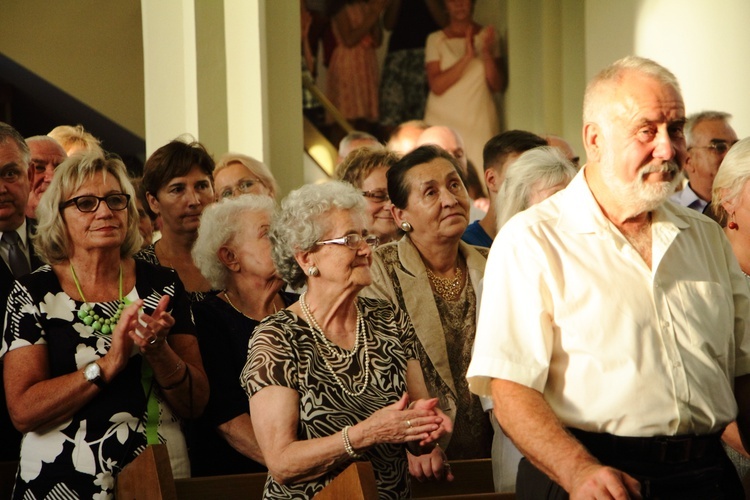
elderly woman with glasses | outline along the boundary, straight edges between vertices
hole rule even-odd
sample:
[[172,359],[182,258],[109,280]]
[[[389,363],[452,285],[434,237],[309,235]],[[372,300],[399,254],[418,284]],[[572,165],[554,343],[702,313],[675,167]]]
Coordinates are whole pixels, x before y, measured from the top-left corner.
[[281,290],[284,283],[278,275],[273,263],[268,232],[275,205],[269,196],[251,194],[215,203],[206,209],[193,252],[195,263],[213,287],[223,291],[192,305],[202,357],[212,390],[204,415],[199,419],[190,435],[190,448],[192,469],[195,476],[230,474],[264,471],[263,458],[257,443],[248,408],[247,396],[239,383],[239,377],[247,358],[247,348],[254,330],[262,319],[296,302],[298,295]]
[[[270,237],[273,245],[273,257],[279,274],[294,287],[308,285],[298,302],[264,320],[257,328],[250,343],[248,358],[241,379],[250,398],[250,412],[255,433],[270,473],[264,490],[264,498],[311,498],[354,460],[371,461],[381,498],[409,498],[408,459],[416,463],[432,462],[437,476],[443,476],[444,456],[433,442],[452,429],[451,422],[428,396],[414,349],[414,331],[404,314],[387,301],[357,297],[360,291],[370,284],[371,246],[377,245],[377,237],[367,233],[362,195],[350,185],[335,181],[319,185],[309,185],[291,193],[283,202],[280,213],[272,220]],[[407,442],[412,453],[421,457],[407,459]]]
[[399,159],[398,155],[393,152],[380,148],[361,147],[349,153],[336,170],[335,175],[338,180],[348,182],[361,191],[366,200],[366,223],[369,233],[377,236],[382,244],[392,241],[399,235],[399,231],[393,219],[390,200],[387,189],[386,174],[389,169]]
[[417,335],[415,346],[429,393],[440,398],[440,405],[454,422],[454,432],[440,442],[451,459],[489,458],[493,430],[477,396],[470,393],[466,379],[476,327],[477,285],[483,276],[488,250],[466,244],[460,240],[468,224],[470,199],[461,178],[458,163],[452,155],[441,148],[429,145],[420,147],[400,159],[388,172],[388,189],[396,222],[406,234],[400,240],[378,248],[373,259],[372,286],[364,291],[366,295],[390,300],[409,316]]
[[215,191],[217,200],[235,197],[244,194],[259,194],[275,198],[278,190],[277,183],[266,165],[250,156],[230,152],[223,155],[217,163],[213,173]]
[[112,493],[115,475],[149,444],[167,443],[175,477],[189,476],[186,444],[180,428],[180,419],[200,414],[209,395],[185,290],[174,272],[132,259],[141,242],[134,193],[122,161],[92,153],[70,157],[58,169],[38,208],[38,231],[33,241],[37,252],[47,265],[17,281],[10,294],[2,346],[8,407],[14,425],[24,434],[14,498],[108,498]]

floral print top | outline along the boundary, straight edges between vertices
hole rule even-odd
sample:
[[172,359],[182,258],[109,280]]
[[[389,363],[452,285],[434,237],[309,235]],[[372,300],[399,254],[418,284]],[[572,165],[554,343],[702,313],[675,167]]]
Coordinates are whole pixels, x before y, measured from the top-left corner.
[[[22,441],[19,467],[13,497],[17,499],[68,498],[103,499],[112,498],[115,475],[146,447],[145,429],[147,393],[152,392],[159,404],[158,440],[167,444],[177,477],[187,475],[189,470],[185,442],[178,417],[173,414],[150,377],[142,384],[142,357],[135,347],[127,367],[70,419],[56,426],[25,434]],[[34,345],[47,347],[50,378],[74,372],[105,355],[111,344],[110,335],[104,335],[83,324],[76,314],[83,303],[74,300],[63,291],[55,274],[49,266],[43,266],[33,273],[16,281],[9,297],[0,357],[9,351]],[[151,313],[164,293],[171,296],[170,307],[176,323],[171,332],[195,334],[187,296],[181,283],[173,271],[136,260],[136,287],[126,296],[128,301],[144,298],[144,312]],[[98,314],[111,317],[117,309],[119,301],[90,304]]]

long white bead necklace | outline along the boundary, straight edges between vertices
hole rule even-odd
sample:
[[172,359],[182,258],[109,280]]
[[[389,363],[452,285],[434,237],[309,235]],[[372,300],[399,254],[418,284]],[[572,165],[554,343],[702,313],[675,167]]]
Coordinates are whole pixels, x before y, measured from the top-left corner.
[[[357,306],[357,327],[355,333],[355,343],[351,351],[345,354],[341,354],[337,351],[344,350],[337,346],[326,337],[322,329],[318,324],[311,313],[305,300],[306,291],[300,297],[300,307],[306,320],[311,327],[316,346],[326,367],[344,393],[352,397],[357,397],[363,394],[368,385],[370,376],[369,367],[369,354],[367,346],[364,322],[360,309]],[[327,351],[332,353],[337,359],[342,360],[352,358],[357,352],[361,337],[361,341],[364,346],[364,379],[361,389],[357,391],[351,391],[347,389],[326,357],[323,348],[325,345]],[[322,343],[318,338],[322,339]]]

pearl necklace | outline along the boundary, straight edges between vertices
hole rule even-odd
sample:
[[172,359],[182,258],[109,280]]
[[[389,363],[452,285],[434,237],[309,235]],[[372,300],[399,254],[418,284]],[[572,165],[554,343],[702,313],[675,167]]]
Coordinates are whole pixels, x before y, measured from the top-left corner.
[[435,290],[440,296],[449,301],[455,301],[460,295],[463,275],[460,267],[456,267],[454,278],[437,277],[429,268],[426,268],[427,275]]
[[122,267],[120,264],[119,275],[119,302],[117,312],[110,318],[104,318],[95,313],[92,306],[88,304],[84,296],[74,269],[72,263],[70,267],[75,285],[83,303],[77,314],[78,318],[87,326],[91,326],[94,331],[107,335],[113,331],[120,317],[125,305],[123,300],[122,285]]
[[[345,354],[338,352],[343,349],[337,346],[326,337],[322,329],[314,318],[309,309],[305,299],[307,291],[300,296],[300,307],[306,320],[311,328],[316,346],[326,367],[344,393],[352,397],[357,397],[363,394],[368,385],[370,376],[369,367],[369,354],[366,339],[366,332],[362,315],[358,306],[357,309],[357,328],[355,332],[355,343],[353,349]],[[354,392],[347,389],[326,357],[323,351],[324,346],[328,352],[333,354],[337,359],[342,360],[352,358],[357,352],[361,336],[364,347],[364,378],[362,386],[360,390]]]

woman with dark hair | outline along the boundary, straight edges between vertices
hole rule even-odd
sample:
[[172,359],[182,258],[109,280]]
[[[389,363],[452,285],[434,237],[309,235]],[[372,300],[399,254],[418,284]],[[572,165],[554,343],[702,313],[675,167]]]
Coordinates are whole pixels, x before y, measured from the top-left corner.
[[202,300],[211,289],[210,284],[193,262],[191,251],[198,234],[202,212],[214,199],[212,174],[215,166],[213,159],[200,143],[174,140],[155,151],[146,161],[142,182],[151,211],[162,218],[161,238],[155,243],[148,246],[136,254],[135,258],[174,269],[184,284],[192,301]]
[[60,165],[38,208],[38,231],[33,240],[38,254],[48,264],[16,281],[8,300],[7,317],[0,353],[3,358],[8,409],[15,426],[24,433],[14,498],[111,498],[116,474],[150,444],[166,444],[175,478],[189,477],[190,468],[180,419],[198,416],[208,400],[208,383],[202,366],[187,296],[175,272],[131,258],[141,244],[133,189],[122,161],[94,153],[70,157]]
[[453,156],[437,146],[422,146],[402,158],[388,171],[388,189],[395,221],[406,234],[398,241],[379,247],[374,253],[372,268],[372,285],[363,291],[364,295],[389,299],[409,315],[417,336],[416,348],[429,393],[439,398],[441,407],[454,422],[454,432],[440,442],[450,459],[484,458],[490,456],[492,428],[478,398],[470,393],[465,377],[469,362],[475,333],[477,298],[475,288],[484,274],[487,250],[461,242],[461,236],[467,227],[470,200],[459,173],[459,167]]

